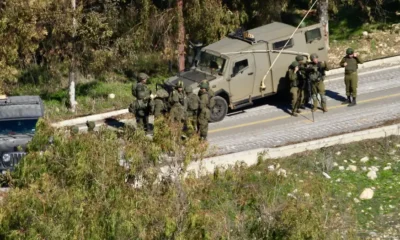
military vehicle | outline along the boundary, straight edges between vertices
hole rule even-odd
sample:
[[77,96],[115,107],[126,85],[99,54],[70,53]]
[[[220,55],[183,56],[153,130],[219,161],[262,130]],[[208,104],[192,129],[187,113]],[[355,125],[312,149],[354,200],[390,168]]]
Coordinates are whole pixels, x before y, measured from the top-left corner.
[[[318,24],[298,29],[294,35],[290,38],[296,28],[283,23],[276,22],[246,31],[240,29],[217,42],[202,48],[200,53],[193,58],[195,62],[192,68],[168,79],[165,84],[166,88],[170,88],[180,80],[186,85],[191,85],[195,91],[198,91],[198,84],[205,79],[209,81],[211,89],[215,92],[215,105],[211,115],[211,123],[223,120],[228,111],[252,105],[254,100],[281,92],[288,91],[289,86],[285,76],[289,66],[298,54],[303,55],[309,59],[309,55],[313,53],[318,54],[320,60],[326,61],[328,56],[325,46],[325,38],[322,25]],[[271,70],[268,71],[280,52],[281,53]]]
[[26,147],[28,143],[32,138],[35,133],[36,124],[39,118],[44,117],[44,106],[40,96],[14,96],[8,97],[4,96],[0,96],[0,171],[3,173],[8,170],[13,170],[14,168],[26,154]]

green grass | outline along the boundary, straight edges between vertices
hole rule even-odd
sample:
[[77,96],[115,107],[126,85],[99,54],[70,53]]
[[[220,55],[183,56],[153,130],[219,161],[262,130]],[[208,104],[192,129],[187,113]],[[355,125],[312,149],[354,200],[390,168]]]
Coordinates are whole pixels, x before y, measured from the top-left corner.
[[[78,83],[76,87],[76,99],[78,104],[76,113],[72,113],[67,109],[67,105],[69,97],[67,88],[60,89],[60,87],[56,85],[45,86],[44,84],[40,85],[27,84],[12,88],[11,95],[40,95],[45,104],[45,117],[52,121],[56,121],[88,115],[127,108],[133,99],[131,92],[133,82],[125,80],[126,81],[113,81],[109,82],[103,81],[92,81],[84,83]],[[155,90],[156,83],[160,83],[167,77],[155,75],[150,78],[148,83],[150,89]],[[107,98],[110,93],[116,94],[114,99]]]
[[[201,153],[199,141],[192,139],[187,142],[180,140],[180,134],[164,123],[158,121],[153,142],[140,133],[136,133],[127,128],[125,133],[117,134],[109,130],[103,130],[97,133],[83,133],[79,137],[73,136],[41,126],[30,148],[30,153],[10,179],[14,189],[0,209],[0,238],[11,237],[30,239],[39,235],[43,238],[58,238],[65,235],[67,239],[78,238],[123,239],[170,239],[362,239],[372,231],[380,235],[385,234],[399,235],[391,229],[398,223],[400,200],[399,184],[400,161],[400,137],[394,137],[365,141],[311,151],[278,160],[264,159],[261,155],[257,165],[248,168],[240,164],[225,171],[217,171],[213,174],[198,179],[190,177],[176,182],[167,180],[157,185],[153,185],[159,167],[165,163],[161,154],[167,152],[177,157],[179,162],[190,160],[193,155]],[[118,166],[118,152],[121,148],[121,142],[125,142],[124,146],[126,159],[131,159],[131,171]],[[125,181],[126,177],[140,175],[148,180],[141,189],[134,189]],[[373,199],[356,201],[364,188],[376,188]],[[361,170],[372,166],[379,167],[378,178],[374,181],[367,178],[367,171]],[[346,168],[351,164],[357,166],[357,171],[339,170],[340,165]],[[54,146],[47,146],[47,140],[50,135],[54,135]],[[284,169],[287,175],[279,175],[277,169]],[[364,157],[370,157],[366,164],[359,161]],[[324,177],[323,172],[327,173],[331,178]],[[382,170],[390,165],[392,169]],[[276,170],[270,171],[272,165]]]

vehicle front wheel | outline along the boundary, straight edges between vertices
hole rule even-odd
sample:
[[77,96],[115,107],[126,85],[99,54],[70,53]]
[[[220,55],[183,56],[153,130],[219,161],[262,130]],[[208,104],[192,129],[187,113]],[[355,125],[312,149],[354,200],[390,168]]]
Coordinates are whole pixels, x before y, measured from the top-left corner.
[[226,115],[228,111],[228,105],[225,99],[219,96],[215,96],[217,97],[214,97],[215,101],[215,105],[211,112],[210,122],[218,122],[223,120]]

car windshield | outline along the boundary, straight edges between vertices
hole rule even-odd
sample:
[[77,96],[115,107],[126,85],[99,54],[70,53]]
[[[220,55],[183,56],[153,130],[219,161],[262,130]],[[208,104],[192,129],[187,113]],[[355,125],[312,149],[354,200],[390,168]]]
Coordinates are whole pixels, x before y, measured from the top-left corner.
[[206,52],[201,52],[200,60],[199,64],[200,70],[204,71],[211,74],[216,74],[216,73],[220,74],[223,72],[225,65],[226,61],[224,58],[216,56]]
[[32,134],[35,132],[36,124],[38,120],[36,119],[31,119],[27,120],[10,120],[0,121],[0,134],[3,135],[7,135],[26,134]]

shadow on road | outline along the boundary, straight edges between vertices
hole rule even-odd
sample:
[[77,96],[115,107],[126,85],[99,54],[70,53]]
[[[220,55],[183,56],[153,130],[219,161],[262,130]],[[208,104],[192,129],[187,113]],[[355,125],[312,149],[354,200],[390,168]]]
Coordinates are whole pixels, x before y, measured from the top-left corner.
[[326,96],[331,98],[337,101],[338,101],[342,102],[346,100],[347,99],[343,96],[342,96],[338,94],[340,93],[329,90],[326,90]]
[[290,98],[284,95],[276,94],[278,95],[275,95],[256,100],[254,100],[253,105],[252,105],[235,110],[233,110],[229,111],[227,115],[228,117],[233,116],[240,114],[246,113],[246,110],[257,107],[266,105],[271,106],[273,106],[279,109],[288,114],[291,114],[291,109]]

